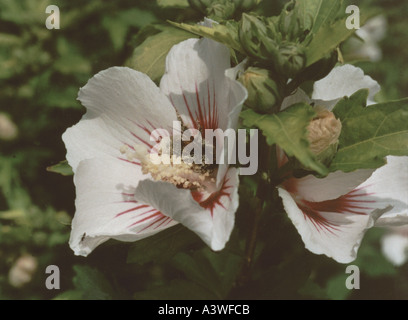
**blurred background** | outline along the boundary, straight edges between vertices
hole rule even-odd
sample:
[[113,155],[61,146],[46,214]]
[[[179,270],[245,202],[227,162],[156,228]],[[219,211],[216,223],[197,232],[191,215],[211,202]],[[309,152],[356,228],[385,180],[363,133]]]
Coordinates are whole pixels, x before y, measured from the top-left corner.
[[[87,258],[75,257],[68,246],[70,223],[74,213],[75,191],[71,176],[65,176],[46,171],[48,167],[65,159],[65,148],[60,136],[66,129],[79,121],[85,110],[76,99],[78,90],[96,73],[111,66],[123,65],[137,45],[145,40],[140,31],[150,24],[171,21],[197,22],[203,17],[190,9],[162,6],[161,1],[115,0],[0,0],[0,299],[125,299],[188,298],[182,290],[157,293],[157,288],[178,279],[188,280],[188,276],[175,268],[162,263],[127,263],[127,254],[132,244],[109,243],[99,248]],[[282,299],[408,299],[408,264],[396,267],[386,260],[381,252],[380,239],[386,231],[378,229],[368,231],[355,263],[361,270],[361,289],[350,291],[344,287],[345,267],[325,258],[308,253],[292,225],[282,216],[283,230],[265,250],[258,263],[262,266],[269,266],[274,273],[264,278],[265,285],[255,281],[247,292],[233,291],[217,298]],[[377,97],[378,101],[399,99],[408,96],[408,2],[403,0],[359,1],[360,10],[370,6],[378,8],[381,17],[362,35],[347,42],[343,49],[344,59],[361,67],[382,86],[382,91]],[[45,285],[47,265],[58,265],[61,273],[61,290],[47,290]],[[45,8],[51,4],[59,6],[61,17],[60,30],[47,30]],[[258,10],[265,15],[278,15],[284,2],[265,0]],[[298,257],[282,266],[276,261],[289,247]],[[289,283],[282,281],[277,278],[290,279]],[[279,240],[286,245],[283,249],[279,244]],[[362,38],[369,47],[363,47]],[[214,297],[202,295],[196,298]]]

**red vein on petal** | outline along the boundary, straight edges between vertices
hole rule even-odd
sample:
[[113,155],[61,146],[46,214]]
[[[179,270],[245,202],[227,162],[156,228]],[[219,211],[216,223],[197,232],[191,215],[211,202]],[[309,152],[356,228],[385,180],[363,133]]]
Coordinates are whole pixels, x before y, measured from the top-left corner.
[[[369,207],[363,205],[369,203],[374,203],[375,201],[363,199],[360,200],[352,199],[358,196],[368,196],[364,193],[356,193],[356,189],[347,194],[335,199],[328,200],[320,202],[313,202],[305,200],[297,201],[298,205],[305,217],[313,223],[317,229],[324,229],[332,233],[333,230],[338,230],[339,225],[331,222],[322,215],[323,212],[331,213],[346,214],[366,215],[368,214],[367,210],[373,210]],[[361,206],[357,204],[361,202]]]
[[124,196],[133,197],[134,195],[135,194],[127,193],[120,193]]
[[170,224],[173,220],[174,219],[169,218],[167,222],[165,223],[163,227],[164,227]]
[[124,211],[117,214],[116,215],[115,217],[118,217],[131,212],[147,207],[149,206],[147,205],[141,205],[136,207],[135,207]]
[[219,118],[217,105],[216,102],[216,98],[215,83],[213,83],[213,115],[212,128],[216,129],[219,126],[218,119]]
[[134,151],[135,149],[133,148],[135,147],[127,143],[123,142],[122,143]]
[[149,143],[147,142],[146,141],[135,134],[136,133],[130,132],[133,137],[134,137],[147,146],[151,149],[154,147]]
[[226,178],[223,183],[222,187],[217,191],[209,195],[206,199],[202,200],[203,196],[203,192],[193,191],[191,193],[195,201],[197,201],[200,205],[202,207],[207,210],[210,210],[211,214],[212,218],[213,217],[214,209],[218,206],[219,206],[226,210],[225,206],[224,205],[221,201],[222,198],[226,196],[227,197],[231,200],[231,194],[225,191],[231,188],[233,187],[225,185],[228,183],[229,179],[230,178]]
[[338,225],[335,224],[330,222],[324,217],[320,214],[320,212],[313,208],[306,205],[300,204],[298,202],[298,206],[300,210],[301,210],[303,214],[305,219],[309,220],[314,226],[318,232],[325,230],[334,235],[334,231],[338,231]]
[[191,119],[192,124],[194,128],[194,129],[198,129],[198,125],[196,120],[194,118],[191,110],[186,97],[183,91],[183,99],[188,111],[190,119]]
[[171,218],[170,217],[166,217],[166,219],[165,219],[158,225],[153,228],[156,229],[158,228],[167,222],[171,222]]
[[140,232],[145,231],[145,230],[150,228],[151,227],[165,218],[165,216],[163,216],[159,218],[154,221],[150,224],[139,231]]
[[199,120],[199,125],[200,123],[201,127],[202,130],[209,129],[207,126],[206,120],[203,115],[203,112],[202,107],[200,102],[200,98],[197,86],[197,84],[195,84],[196,96],[196,98],[198,110],[196,110],[196,116],[197,116]]
[[116,158],[122,161],[126,161],[125,162],[133,164],[139,166],[142,164],[140,163],[135,161],[131,161],[127,159],[121,158]]
[[160,212],[156,210],[156,212],[151,215],[141,219],[131,224],[129,227],[131,227],[140,223],[148,220],[158,216],[162,215],[161,212]]

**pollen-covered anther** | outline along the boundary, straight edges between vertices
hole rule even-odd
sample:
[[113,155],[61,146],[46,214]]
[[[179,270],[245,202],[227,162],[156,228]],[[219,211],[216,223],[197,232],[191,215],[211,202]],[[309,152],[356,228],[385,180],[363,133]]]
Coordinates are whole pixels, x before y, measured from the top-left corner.
[[124,146],[119,151],[126,156],[129,161],[133,161],[136,160],[140,162],[143,174],[150,174],[153,179],[157,181],[159,180],[171,183],[180,188],[189,189],[197,191],[208,191],[212,186],[215,180],[210,177],[210,172],[197,170],[195,164],[180,158],[174,155],[170,155],[154,153],[149,153],[147,149],[140,145],[136,145],[131,148]]
[[317,115],[310,123],[308,127],[308,139],[310,143],[310,148],[313,153],[317,155],[321,153],[326,150],[329,146],[336,145],[341,132],[342,125],[340,120],[336,119],[333,113],[327,110],[322,108],[316,107]]

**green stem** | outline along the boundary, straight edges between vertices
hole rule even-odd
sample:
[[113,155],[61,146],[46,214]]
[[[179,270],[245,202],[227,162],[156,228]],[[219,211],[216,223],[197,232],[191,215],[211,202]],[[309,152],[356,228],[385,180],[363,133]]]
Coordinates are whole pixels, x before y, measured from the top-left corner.
[[259,171],[262,175],[266,175],[266,177],[261,177],[261,181],[257,189],[256,195],[257,201],[255,212],[253,216],[252,223],[246,244],[245,253],[243,264],[237,280],[238,285],[242,286],[249,280],[252,267],[258,234],[259,226],[264,208],[270,189],[270,183],[269,179],[270,175],[270,162],[273,156],[273,147],[268,146],[264,137],[260,137],[261,141],[260,140]]

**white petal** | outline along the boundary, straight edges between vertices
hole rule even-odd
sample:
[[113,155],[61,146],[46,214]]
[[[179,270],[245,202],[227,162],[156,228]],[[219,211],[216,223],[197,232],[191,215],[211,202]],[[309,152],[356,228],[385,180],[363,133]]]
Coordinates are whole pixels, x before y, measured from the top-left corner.
[[[247,91],[239,82],[231,79],[225,72],[230,68],[230,57],[229,48],[213,40],[205,39],[189,39],[174,46],[169,53],[166,60],[166,72],[161,81],[160,88],[167,94],[180,115],[184,123],[191,127],[206,129],[220,129],[224,131],[228,129],[236,130],[238,126],[238,119],[243,104],[247,96]],[[217,186],[220,186],[228,168],[228,166],[219,160],[225,155],[222,154],[217,160],[219,164],[217,178]],[[224,144],[224,138],[219,134],[216,143],[221,149]]]
[[282,103],[281,107],[281,111],[297,103],[304,103],[317,106],[323,107],[331,111],[335,105],[338,101],[338,99],[326,101],[317,99],[310,99],[308,95],[300,88],[297,88],[295,92],[285,98]]
[[347,173],[340,171],[334,172],[323,178],[318,178],[312,175],[309,175],[299,179],[292,178],[284,182],[283,186],[289,191],[294,194],[297,194],[304,199],[308,201],[317,202],[335,199],[350,192],[369,178],[374,171],[371,169],[362,169]]
[[[193,197],[191,191],[177,188],[173,185],[162,181],[151,181],[147,180],[140,182],[135,194],[138,201],[149,204],[158,209],[167,216],[181,223],[199,235],[206,244],[210,246],[213,250],[222,250],[229,238],[233,228],[235,217],[235,212],[238,206],[238,177],[236,169],[229,169],[226,178],[226,182],[220,193],[206,203],[201,202],[201,206]],[[224,190],[225,194],[221,194]]]
[[199,25],[207,27],[212,28],[213,24],[219,24],[218,22],[209,18],[206,17],[205,16],[203,21],[198,23]]
[[[197,127],[197,119],[200,123],[201,128],[213,129],[220,128],[224,130],[228,128],[229,114],[237,107],[241,108],[247,94],[245,88],[238,82],[230,79],[225,73],[230,67],[230,53],[228,48],[222,44],[209,39],[189,39],[174,46],[170,51],[166,60],[166,72],[161,81],[160,87],[170,98],[184,122],[191,127]],[[233,119],[232,128],[236,129],[238,119]]]
[[374,103],[374,97],[380,90],[379,84],[369,76],[365,76],[363,71],[359,68],[349,65],[345,65],[336,67],[324,78],[314,83],[314,89],[312,99],[328,101],[342,98],[345,96],[350,96],[359,90],[364,88],[369,89],[368,104]]
[[299,233],[307,249],[316,254],[323,254],[336,260],[341,263],[348,263],[352,261],[356,258],[358,248],[367,229],[373,226],[375,221],[386,209],[382,210],[376,209],[375,202],[370,197],[363,193],[355,192],[337,199],[322,202],[312,203],[296,198],[296,201],[290,193],[283,188],[279,188],[279,194],[283,201],[284,207],[289,217],[292,221]]
[[361,185],[363,186],[368,193],[375,195],[375,197],[380,198],[382,203],[387,204],[392,206],[392,210],[383,215],[377,222],[377,226],[398,225],[408,223],[408,157],[404,156],[401,157],[389,156],[387,158],[387,164],[377,169],[369,179]]
[[231,79],[231,80],[235,80],[245,72],[246,66],[248,63],[248,58],[245,58],[244,60],[239,63],[239,64],[232,68],[230,68],[225,71],[225,75]]
[[387,27],[387,23],[386,18],[382,15],[381,15],[368,20],[365,25],[356,31],[356,35],[362,39],[349,39],[351,50],[351,56],[364,59],[368,59],[369,61],[376,62],[380,61],[382,58],[382,51],[378,43],[381,40],[385,37]]
[[408,259],[408,236],[395,233],[389,233],[384,236],[381,240],[382,251],[384,255],[392,264],[396,266],[400,266],[404,264]]
[[[382,58],[382,51],[380,47],[375,43],[371,42],[366,42],[361,45],[361,42],[357,43],[360,45],[357,49],[353,50],[352,55],[352,57],[358,57],[356,58],[366,59],[372,62],[377,62],[381,60]],[[357,39],[356,42],[358,41]]]
[[387,26],[387,20],[385,16],[383,15],[379,15],[375,17],[368,20],[361,28],[356,31],[356,34],[361,37],[365,40],[368,40],[377,42],[381,40],[386,36]]
[[72,224],[72,230],[70,240],[70,246],[77,255],[87,256],[97,246],[111,238],[123,241],[133,241],[147,237],[176,224],[176,222],[163,215],[156,209],[144,204],[140,204],[134,197],[134,193],[140,179],[148,178],[142,174],[139,166],[111,158],[101,158],[81,161],[74,176],[74,180],[76,187],[76,212]]
[[298,88],[295,92],[288,96],[284,99],[281,106],[281,110],[283,110],[297,103],[299,103],[303,102],[309,104],[312,102],[310,98],[308,96],[302,89]]
[[169,100],[147,76],[130,68],[120,67],[113,67],[98,73],[80,90],[78,98],[87,109],[87,112],[79,123],[66,131],[63,136],[67,151],[67,158],[74,171],[81,160],[107,155],[116,157],[120,154],[119,150],[124,144],[135,145],[133,144],[155,145],[150,140],[150,133],[156,129],[165,129],[171,132],[173,120],[177,120],[176,113]]

